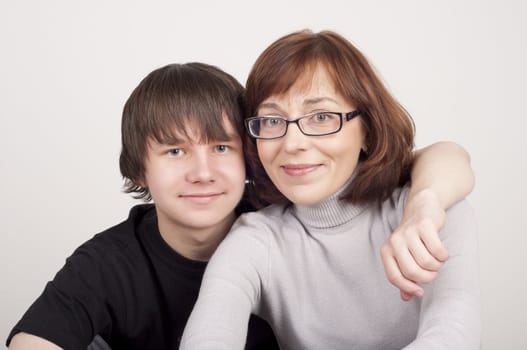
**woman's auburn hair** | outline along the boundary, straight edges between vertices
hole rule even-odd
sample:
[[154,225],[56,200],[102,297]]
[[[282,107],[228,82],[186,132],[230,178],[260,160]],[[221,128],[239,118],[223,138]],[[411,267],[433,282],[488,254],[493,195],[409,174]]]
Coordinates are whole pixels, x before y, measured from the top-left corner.
[[[366,151],[361,151],[355,178],[343,191],[340,198],[356,204],[379,203],[389,197],[395,188],[409,181],[413,158],[414,136],[415,132],[414,123],[408,112],[392,97],[362,53],[341,35],[331,31],[323,31],[316,33],[309,30],[302,30],[285,36],[272,43],[257,59],[248,77],[246,88],[247,117],[256,115],[259,105],[270,96],[284,94],[300,79],[312,74],[320,64],[326,69],[337,91],[361,112],[360,116],[365,128],[365,141]],[[247,142],[246,156],[254,178],[254,183],[258,196],[252,196],[256,206],[290,203],[288,199],[276,188],[266,173],[258,157],[255,139],[251,138]]]

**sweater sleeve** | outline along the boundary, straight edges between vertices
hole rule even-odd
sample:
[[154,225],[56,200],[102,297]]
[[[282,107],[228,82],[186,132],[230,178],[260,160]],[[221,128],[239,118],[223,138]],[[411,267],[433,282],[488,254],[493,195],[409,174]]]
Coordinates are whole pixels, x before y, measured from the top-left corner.
[[449,251],[449,258],[440,271],[438,277],[431,284],[424,286],[425,293],[421,301],[421,308],[417,338],[404,349],[410,350],[421,349],[431,350],[436,349],[447,349],[451,350],[460,349],[467,350],[480,348],[481,325],[480,319],[479,264],[478,251],[477,230],[473,212],[467,201],[463,200],[449,209],[445,225],[440,233],[440,237]]
[[260,294],[268,269],[268,234],[262,226],[258,228],[256,216],[251,216],[251,223],[245,218],[238,222],[233,229],[222,242],[209,262],[204,275],[198,299],[185,328],[180,346],[180,350],[219,349],[243,349],[245,344],[249,317],[251,313],[257,311],[260,300]]

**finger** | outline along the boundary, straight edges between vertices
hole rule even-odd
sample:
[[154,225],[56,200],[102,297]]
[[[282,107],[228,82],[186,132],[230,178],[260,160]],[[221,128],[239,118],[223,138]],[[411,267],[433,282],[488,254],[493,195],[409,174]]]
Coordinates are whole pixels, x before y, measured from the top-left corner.
[[391,283],[401,291],[401,297],[405,300],[409,300],[412,298],[405,299],[406,296],[411,295],[419,295],[419,296],[423,294],[423,289],[418,285],[412,281],[405,278],[402,274],[400,270],[397,262],[388,250],[390,249],[383,249],[381,254],[386,275],[390,283]]
[[430,228],[423,228],[421,232],[421,239],[429,253],[436,259],[444,263],[448,258],[448,251],[441,241],[438,233],[436,229]]
[[410,242],[410,243],[408,248],[411,254],[415,261],[422,269],[435,272],[439,271],[444,263],[436,259],[429,251],[425,245],[424,242],[419,239]]
[[401,273],[406,279],[419,283],[428,283],[436,277],[437,273],[436,271],[430,271],[422,268],[416,261],[414,257],[409,250],[398,251],[398,255],[393,258],[395,258]]
[[403,291],[400,291],[400,295],[402,300],[405,301],[410,301],[413,297],[414,295],[407,293]]

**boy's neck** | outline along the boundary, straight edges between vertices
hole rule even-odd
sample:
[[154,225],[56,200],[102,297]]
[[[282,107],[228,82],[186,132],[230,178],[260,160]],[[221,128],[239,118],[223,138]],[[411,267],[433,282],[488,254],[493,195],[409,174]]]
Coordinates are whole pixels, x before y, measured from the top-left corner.
[[212,227],[201,228],[181,226],[159,218],[158,215],[158,225],[161,236],[166,243],[173,249],[181,255],[189,259],[199,261],[208,261],[218,246],[229,231],[236,217],[234,212],[222,221]]

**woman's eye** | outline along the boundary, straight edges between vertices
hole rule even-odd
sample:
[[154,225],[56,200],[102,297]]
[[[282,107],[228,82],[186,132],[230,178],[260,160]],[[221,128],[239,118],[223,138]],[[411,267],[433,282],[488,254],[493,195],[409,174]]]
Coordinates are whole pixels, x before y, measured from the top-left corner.
[[280,126],[283,122],[284,121],[280,118],[273,118],[269,117],[271,118],[265,118],[263,122],[263,126],[266,127],[273,127]]
[[331,116],[325,113],[318,113],[316,114],[315,114],[313,119],[314,119],[315,122],[324,122],[331,118]]

